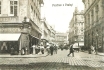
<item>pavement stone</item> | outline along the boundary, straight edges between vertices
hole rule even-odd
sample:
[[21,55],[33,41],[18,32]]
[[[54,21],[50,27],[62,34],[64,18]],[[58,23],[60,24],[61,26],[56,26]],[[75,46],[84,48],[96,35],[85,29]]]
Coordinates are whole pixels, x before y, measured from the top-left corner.
[[28,70],[28,69],[30,70],[35,68],[35,70],[103,70],[104,66],[104,57],[102,56],[91,54],[90,54],[83,52],[78,52],[80,53],[76,52],[74,54],[76,55],[73,57],[70,55],[68,58],[67,55],[69,51],[67,50],[62,50],[64,51],[59,50],[58,53],[59,54],[55,54],[51,56],[51,55],[46,56],[46,57],[30,58],[2,58],[4,57],[0,58],[0,68],[2,68],[4,66],[8,68],[8,65],[11,70],[14,65],[14,69],[17,65],[19,69],[20,67],[21,69],[21,67]]

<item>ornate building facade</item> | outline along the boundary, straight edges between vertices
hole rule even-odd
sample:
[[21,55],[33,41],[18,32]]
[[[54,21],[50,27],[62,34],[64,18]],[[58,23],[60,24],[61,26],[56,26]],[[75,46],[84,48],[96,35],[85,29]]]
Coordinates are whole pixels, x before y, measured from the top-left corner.
[[84,4],[85,8],[84,12],[85,22],[85,29],[84,33],[85,35],[84,34],[85,38],[84,36],[85,40],[85,46],[88,50],[92,44],[99,52],[104,52],[104,13],[103,15],[104,9],[104,0],[82,0]]
[[[42,33],[41,40],[41,44],[44,44],[42,45],[46,47],[46,46],[49,40],[49,32],[50,30],[48,26],[45,18],[41,20],[42,25],[41,23]],[[48,30],[49,30],[49,31],[48,32]]]
[[79,12],[79,11],[76,6],[74,13],[73,12],[73,16],[69,24],[69,35],[68,36],[69,44],[76,43],[79,45],[77,46],[84,46],[84,20],[83,11]]
[[40,43],[40,39],[42,34],[41,33],[40,27],[39,26],[41,25],[40,20],[40,14],[41,16],[40,11],[41,5],[43,2],[43,0],[0,0],[0,53],[9,53],[10,55],[11,51],[11,47],[12,48],[14,49],[14,53],[19,54],[23,53],[21,52],[23,51],[27,51],[27,54],[33,53],[33,52],[32,48],[33,49],[32,45],[38,45]]

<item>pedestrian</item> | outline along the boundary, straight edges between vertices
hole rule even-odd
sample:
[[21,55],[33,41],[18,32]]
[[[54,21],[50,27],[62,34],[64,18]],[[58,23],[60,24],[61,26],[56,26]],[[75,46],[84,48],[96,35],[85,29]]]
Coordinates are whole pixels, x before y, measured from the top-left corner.
[[41,43],[40,50],[43,55],[44,53],[44,47]]
[[36,46],[35,43],[32,47],[32,51],[34,52],[31,53],[36,54],[37,54]]
[[54,49],[55,54],[57,54],[57,46],[55,44]]
[[37,45],[36,50],[37,48],[37,55],[40,51],[40,47],[42,46]]
[[70,53],[66,56],[68,56],[72,53],[73,58],[74,56],[74,54],[73,43],[70,47]]
[[14,47],[11,47],[11,55],[14,55]]
[[25,54],[27,55],[28,54],[28,50],[26,45],[25,50]]
[[22,55],[25,55],[25,49],[23,48],[20,50],[22,51]]
[[51,55],[53,55],[54,48],[52,43],[51,45],[50,48]]
[[35,54],[38,54],[39,52],[39,48],[36,44],[35,46]]
[[93,54],[95,51],[94,47],[95,46],[91,45],[91,50]]
[[50,45],[47,45],[46,49],[47,51],[47,55],[51,54],[50,53]]

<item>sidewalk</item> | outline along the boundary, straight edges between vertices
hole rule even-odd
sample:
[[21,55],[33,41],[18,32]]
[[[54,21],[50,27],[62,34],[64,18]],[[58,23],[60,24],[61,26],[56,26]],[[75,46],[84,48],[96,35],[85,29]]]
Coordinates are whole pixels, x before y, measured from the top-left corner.
[[[98,52],[98,55],[103,56],[104,56],[104,53]],[[88,51],[84,51],[84,52],[89,54]],[[94,54],[96,55],[96,53],[91,53]]]
[[35,54],[23,55],[9,55],[11,54],[0,55],[0,58],[35,58],[42,57],[46,57],[47,55],[47,53],[41,54],[40,52],[39,54]]
[[104,53],[98,53],[98,55],[103,56],[104,56]]

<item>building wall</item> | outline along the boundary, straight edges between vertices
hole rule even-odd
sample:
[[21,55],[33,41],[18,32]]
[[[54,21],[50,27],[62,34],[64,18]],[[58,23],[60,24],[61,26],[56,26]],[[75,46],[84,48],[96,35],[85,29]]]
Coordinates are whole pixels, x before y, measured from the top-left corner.
[[[85,45],[88,50],[92,44],[95,48],[97,48],[99,52],[104,52],[104,46],[103,42],[104,44],[104,38],[103,36],[104,32],[103,34],[104,30],[104,23],[103,25],[104,21],[103,22],[104,18],[104,14],[103,16],[104,8],[103,10],[104,6],[103,3],[104,5],[104,1],[102,0],[93,0],[92,2],[89,0],[90,1],[88,2],[88,0],[83,0],[83,2],[85,6],[88,5],[86,9],[85,7],[85,14],[84,12],[85,16],[84,14],[85,18],[85,33],[84,31],[85,35]],[[89,3],[90,3],[91,4],[87,4]]]
[[55,33],[56,33],[53,27],[51,25],[50,27],[50,32],[51,30],[50,38],[51,42],[55,44]]
[[45,18],[41,20],[41,24],[42,22],[41,27],[42,32],[41,41],[41,45],[42,43],[45,47],[47,45],[48,41],[48,37],[49,35],[48,30],[48,26]]
[[40,17],[41,13],[40,15],[41,10],[40,9],[41,5],[39,4],[39,0],[28,0],[29,2],[28,6],[29,4],[28,8],[29,6],[28,10],[30,10],[27,12],[31,12],[27,14],[30,15],[27,17],[31,18],[32,22],[33,20],[35,24],[39,26],[41,25],[40,21]]
[[69,44],[75,43],[78,42],[79,43],[80,42],[84,42],[84,20],[83,11],[79,11],[76,6],[74,13],[73,12],[73,16],[69,24],[69,37],[68,41],[69,39]]
[[[41,3],[43,3],[43,0],[0,0],[0,5],[1,9],[0,14],[0,33],[21,33],[20,42],[21,42],[20,49],[23,47],[29,46],[27,47],[29,48],[33,45],[29,45],[31,39],[30,36],[33,38],[37,38],[33,40],[35,40],[40,39],[41,35],[41,31],[39,26],[41,25],[40,20],[40,14],[41,16],[40,11]],[[29,39],[27,41],[27,35]]]

